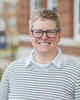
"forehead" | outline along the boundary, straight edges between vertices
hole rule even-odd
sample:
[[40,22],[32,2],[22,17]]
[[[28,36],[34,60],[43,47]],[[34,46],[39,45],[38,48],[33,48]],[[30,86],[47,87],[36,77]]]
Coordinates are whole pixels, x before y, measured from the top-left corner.
[[52,20],[44,18],[40,18],[36,20],[33,24],[33,28],[56,28],[56,21],[54,20]]

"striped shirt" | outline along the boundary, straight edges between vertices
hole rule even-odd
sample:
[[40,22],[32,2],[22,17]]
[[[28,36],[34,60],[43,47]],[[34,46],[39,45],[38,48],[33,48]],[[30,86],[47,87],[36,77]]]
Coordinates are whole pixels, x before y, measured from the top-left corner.
[[[29,59],[29,57],[25,57],[18,60],[10,64],[6,70],[3,75],[3,77],[0,84],[0,100],[80,100],[80,66],[77,62],[70,58],[65,56],[66,55],[62,55],[57,61],[57,63],[54,62],[56,62],[56,58],[48,65],[47,65],[41,64],[41,66],[39,64],[35,63],[34,62],[34,61]],[[59,60],[59,64],[57,64],[58,62]],[[59,55],[55,56],[58,57],[58,56]],[[58,54],[60,54],[59,52]],[[43,68],[42,66],[43,65]]]

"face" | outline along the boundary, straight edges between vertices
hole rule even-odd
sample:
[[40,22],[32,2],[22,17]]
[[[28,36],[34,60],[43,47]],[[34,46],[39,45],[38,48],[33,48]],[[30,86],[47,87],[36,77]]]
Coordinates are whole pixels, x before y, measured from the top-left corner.
[[[45,33],[43,35],[41,38],[35,38],[33,37],[31,32],[30,31],[30,35],[32,42],[32,44],[36,52],[43,54],[47,53],[51,53],[55,51],[57,47],[58,42],[61,40],[61,33],[59,32],[55,38],[51,38],[47,37]],[[33,24],[33,29],[39,29],[45,31],[46,30],[53,29],[57,29],[56,26],[56,22],[48,19],[37,19]]]

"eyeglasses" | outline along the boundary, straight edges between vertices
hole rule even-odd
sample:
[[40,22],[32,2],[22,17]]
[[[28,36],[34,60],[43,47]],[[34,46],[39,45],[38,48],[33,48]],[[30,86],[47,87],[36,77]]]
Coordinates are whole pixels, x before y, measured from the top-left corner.
[[33,37],[38,38],[44,37],[43,36],[43,34],[46,33],[46,36],[49,38],[55,38],[56,37],[58,32],[60,31],[56,29],[51,29],[43,31],[44,30],[37,29],[33,29],[35,30],[31,30]]

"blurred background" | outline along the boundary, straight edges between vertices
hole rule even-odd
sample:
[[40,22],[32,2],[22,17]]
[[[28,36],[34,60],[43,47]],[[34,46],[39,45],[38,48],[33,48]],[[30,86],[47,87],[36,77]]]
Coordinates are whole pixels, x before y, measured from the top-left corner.
[[48,8],[57,12],[60,14],[62,22],[62,31],[63,37],[60,43],[59,42],[59,47],[61,48],[63,53],[71,57],[76,60],[80,63],[80,0],[0,0],[0,77],[9,64],[11,62],[15,60],[28,55],[32,49],[32,47],[30,39],[28,35],[28,23],[29,19],[32,15],[35,9],[40,8]]

